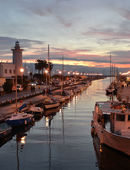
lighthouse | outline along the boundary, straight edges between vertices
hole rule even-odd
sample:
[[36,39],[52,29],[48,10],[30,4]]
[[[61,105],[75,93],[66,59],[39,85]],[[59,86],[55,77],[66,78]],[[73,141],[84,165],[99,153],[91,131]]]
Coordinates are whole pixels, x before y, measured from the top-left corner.
[[23,49],[20,48],[19,41],[16,41],[14,49],[11,49],[13,53],[13,63],[15,66],[16,72],[18,76],[21,76],[22,74],[20,71],[20,70],[23,66],[22,61],[22,53]]

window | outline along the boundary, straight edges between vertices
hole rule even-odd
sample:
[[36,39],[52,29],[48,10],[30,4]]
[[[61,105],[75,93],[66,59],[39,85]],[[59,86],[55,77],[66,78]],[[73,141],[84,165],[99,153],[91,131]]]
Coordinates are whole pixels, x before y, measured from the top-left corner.
[[12,70],[10,69],[9,71],[11,75],[12,71]]
[[7,69],[5,69],[5,73],[7,74]]
[[128,121],[130,121],[130,115],[128,115]]
[[119,121],[125,121],[125,115],[117,114],[116,116],[116,120]]

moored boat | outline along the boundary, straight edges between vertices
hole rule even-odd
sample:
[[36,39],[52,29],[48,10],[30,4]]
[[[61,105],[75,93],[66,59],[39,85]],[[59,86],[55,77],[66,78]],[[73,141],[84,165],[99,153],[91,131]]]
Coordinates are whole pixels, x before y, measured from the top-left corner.
[[46,98],[40,103],[35,106],[40,107],[44,109],[44,110],[56,108],[60,106],[60,102],[55,98],[51,96],[46,96]]
[[117,89],[116,88],[108,87],[106,90],[106,95],[116,95],[117,93]]
[[27,113],[33,114],[35,118],[36,117],[39,115],[42,115],[43,113],[43,108],[33,105],[32,105],[28,108]]
[[58,102],[47,102],[49,103],[45,103],[44,106],[45,109],[51,109],[56,108],[60,106],[60,103]]
[[11,126],[14,127],[25,125],[26,125],[32,122],[33,120],[33,115],[32,114],[28,114],[23,112],[21,113],[18,112],[13,114],[8,118],[6,119],[6,123]]
[[104,144],[108,146],[125,154],[130,156],[130,103],[109,102],[105,101],[107,102],[96,102],[95,107],[95,109],[93,113],[92,128],[92,135],[94,135],[98,136],[99,139],[101,144]]
[[96,164],[100,170],[124,170],[122,169],[127,170],[129,170],[130,168],[130,164],[128,163],[130,160],[129,156],[127,156],[123,154],[119,154],[116,150],[112,149],[109,147],[105,145],[101,145],[99,140],[97,136],[94,136],[93,140],[93,144],[95,152],[97,158],[97,162]]

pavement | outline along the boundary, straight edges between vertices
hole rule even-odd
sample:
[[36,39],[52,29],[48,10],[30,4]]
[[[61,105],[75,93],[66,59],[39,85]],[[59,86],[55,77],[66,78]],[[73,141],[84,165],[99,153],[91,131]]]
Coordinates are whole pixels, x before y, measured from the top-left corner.
[[[6,105],[3,106],[0,106],[0,121],[2,121],[6,119],[8,117],[13,113],[16,111],[16,104],[14,103]],[[22,100],[17,103],[17,108],[19,108],[22,104],[27,103],[25,104],[33,103],[31,104],[36,103],[37,103],[43,100],[45,100],[43,99],[47,96],[39,95],[37,96],[25,99],[22,101]]]

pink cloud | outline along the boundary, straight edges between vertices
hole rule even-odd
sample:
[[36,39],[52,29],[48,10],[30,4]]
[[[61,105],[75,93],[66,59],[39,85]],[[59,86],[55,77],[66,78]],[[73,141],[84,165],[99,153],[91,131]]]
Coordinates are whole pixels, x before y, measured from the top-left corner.
[[130,39],[130,33],[121,31],[115,31],[111,29],[98,29],[92,28],[91,31],[83,32],[82,35],[87,36],[93,36],[100,37],[102,40],[102,38],[115,39]]
[[119,14],[125,18],[125,19],[130,20],[130,10],[129,10],[122,8],[118,8],[117,10]]

